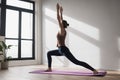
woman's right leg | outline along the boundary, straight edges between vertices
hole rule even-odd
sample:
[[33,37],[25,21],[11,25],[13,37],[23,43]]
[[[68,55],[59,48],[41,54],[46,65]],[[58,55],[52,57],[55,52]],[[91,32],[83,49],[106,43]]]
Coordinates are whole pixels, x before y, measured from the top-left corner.
[[52,50],[47,53],[48,65],[48,70],[46,71],[51,71],[52,61],[52,56],[62,56],[62,54],[58,52],[60,51],[58,50]]
[[63,52],[68,59],[75,64],[82,66],[94,72],[94,73],[98,73],[97,72],[95,69],[85,62],[80,61],[75,58],[66,46],[64,49],[63,47]]

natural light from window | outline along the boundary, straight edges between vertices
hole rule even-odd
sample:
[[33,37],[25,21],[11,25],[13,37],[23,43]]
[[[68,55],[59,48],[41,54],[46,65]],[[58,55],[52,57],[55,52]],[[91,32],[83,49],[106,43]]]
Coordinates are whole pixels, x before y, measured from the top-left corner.
[[32,28],[33,24],[32,22],[33,18],[33,15],[30,13],[22,12],[22,31],[21,29],[22,33],[21,31],[22,36],[21,37],[23,38],[32,39],[33,27]]
[[18,15],[19,17],[18,13],[19,15],[18,11],[11,10],[7,9],[6,12],[6,37],[9,38],[18,38],[18,17],[19,19]]
[[24,1],[16,0],[7,0],[7,5],[10,5],[23,8],[29,9],[33,10],[33,4],[32,3],[28,3]]
[[8,48],[7,57],[11,56],[13,58],[18,58],[18,40],[6,40],[6,44],[13,45],[9,50]]
[[22,58],[27,57],[32,57],[32,41],[28,41],[22,40],[21,43],[21,47],[22,45],[21,50],[21,56]]

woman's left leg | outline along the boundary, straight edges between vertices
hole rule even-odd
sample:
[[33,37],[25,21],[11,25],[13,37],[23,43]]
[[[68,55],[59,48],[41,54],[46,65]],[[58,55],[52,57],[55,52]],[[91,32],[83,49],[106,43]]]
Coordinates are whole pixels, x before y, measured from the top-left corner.
[[60,49],[58,49],[54,50],[48,51],[47,55],[48,63],[48,69],[45,71],[49,72],[47,71],[52,71],[52,56],[60,56],[64,55],[60,53],[59,50]]

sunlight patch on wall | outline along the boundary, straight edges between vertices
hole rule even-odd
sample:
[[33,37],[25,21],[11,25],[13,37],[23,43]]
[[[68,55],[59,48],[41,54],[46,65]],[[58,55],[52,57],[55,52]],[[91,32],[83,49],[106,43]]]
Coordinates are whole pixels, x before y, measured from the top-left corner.
[[67,20],[70,25],[70,27],[71,27],[79,31],[85,35],[87,35],[87,36],[96,40],[99,40],[100,39],[99,34],[99,30],[96,28],[92,26],[81,21],[76,20],[70,17],[65,16],[63,17]]
[[[76,20],[70,17],[63,15],[64,19],[67,20],[70,25],[70,27],[74,28],[75,29],[88,36],[89,37],[90,37],[96,40],[99,40],[100,38],[99,34],[100,34],[98,29],[81,21]],[[54,19],[57,19],[56,16],[57,18],[56,13],[56,12],[47,8],[45,8],[45,15],[46,15]]]
[[45,15],[46,15],[52,18],[57,20],[57,13],[54,11],[50,9],[46,8],[45,9]]

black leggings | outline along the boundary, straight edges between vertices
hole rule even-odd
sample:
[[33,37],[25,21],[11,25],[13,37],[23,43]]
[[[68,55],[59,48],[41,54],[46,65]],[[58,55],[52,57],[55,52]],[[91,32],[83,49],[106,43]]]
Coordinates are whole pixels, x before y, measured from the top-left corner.
[[62,46],[60,47],[56,50],[49,51],[47,54],[48,62],[48,67],[51,68],[52,61],[52,57],[50,56],[64,56],[69,59],[69,60],[75,64],[82,66],[92,71],[96,70],[95,69],[91,67],[91,66],[84,62],[77,60],[71,53],[69,49],[65,46]]

